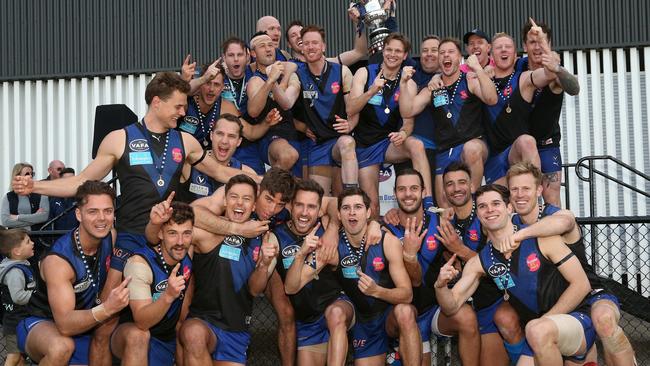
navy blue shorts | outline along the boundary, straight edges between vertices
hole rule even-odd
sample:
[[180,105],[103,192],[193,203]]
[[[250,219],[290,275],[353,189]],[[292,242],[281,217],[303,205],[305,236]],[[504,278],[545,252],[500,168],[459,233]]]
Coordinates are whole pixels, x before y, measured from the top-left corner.
[[359,168],[360,169],[367,167],[384,163],[385,159],[385,155],[389,145],[390,145],[390,140],[386,138],[374,144],[364,148],[358,147],[356,148],[356,152]]
[[415,134],[411,135],[416,138],[422,142],[424,146],[425,149],[434,150],[438,149],[435,143],[435,142],[423,136]]
[[[88,333],[82,334],[70,337],[74,340],[75,347],[74,351],[69,361],[69,364],[74,365],[88,365],[89,361],[89,349],[92,334]],[[54,322],[53,319],[32,316],[24,319],[17,324],[17,339],[18,347],[21,352],[26,353],[25,346],[26,348],[26,342],[29,332],[38,324],[44,321]]]
[[498,333],[498,330],[494,321],[494,316],[497,309],[499,305],[503,302],[503,298],[499,297],[493,304],[489,306],[476,311],[476,313],[479,329],[480,335],[493,333]]
[[337,142],[339,138],[334,138],[329,140],[328,140],[321,143],[312,145],[309,152],[308,161],[308,166],[340,166],[340,162],[337,162],[334,158],[332,152],[334,146]]
[[304,322],[296,321],[297,343],[298,348],[325,343],[329,341],[329,331],[327,325],[327,320],[323,314],[319,319],[313,322]]
[[391,305],[380,315],[369,321],[365,322],[360,321],[359,317],[356,317],[357,321],[352,328],[354,359],[370,357],[387,353],[388,347],[388,336],[386,332],[386,320],[388,315],[392,309]]
[[620,311],[620,304],[619,300],[616,296],[605,291],[600,291],[589,295],[586,299],[586,303],[590,306],[591,306],[595,303],[600,300],[608,300],[615,304],[619,311]]
[[493,183],[500,178],[505,177],[510,165],[508,159],[509,155],[512,145],[501,152],[494,155],[490,155],[485,163],[484,174],[487,185]]
[[263,175],[265,172],[265,168],[264,163],[261,158],[259,152],[258,147],[258,143],[254,142],[246,146],[241,146],[237,148],[233,156],[238,160],[244,164],[250,167],[259,175]]
[[461,155],[463,151],[464,144],[460,144],[448,149],[447,149],[436,154],[436,175],[442,175],[447,167],[454,162],[461,161]]
[[244,331],[239,331],[235,332],[224,330],[204,320],[200,319],[215,335],[217,339],[217,344],[214,350],[209,350],[212,354],[212,359],[216,361],[226,361],[238,363],[245,365],[247,360],[247,350],[251,340],[250,332]]
[[[587,354],[591,348],[594,344],[596,339],[596,333],[591,318],[587,315],[581,312],[572,312],[567,314],[575,318],[580,322],[582,326],[586,344],[586,349],[585,353],[578,355],[564,356],[562,357],[566,359],[580,361],[584,360]],[[521,354],[532,357],[535,356],[527,341],[522,350]]]
[[549,147],[545,148],[538,148],[538,152],[540,157],[541,165],[541,170],[544,174],[557,172],[562,170],[562,160],[560,151],[560,147]]
[[126,263],[134,251],[144,247],[148,244],[145,235],[122,232],[118,232],[116,242],[110,262],[110,267],[122,273],[126,264]]
[[[151,337],[149,342],[148,355],[148,364],[150,365],[173,366],[175,362],[176,340],[174,339],[167,341],[163,341],[155,337]],[[121,361],[113,352],[111,347],[114,358]]]

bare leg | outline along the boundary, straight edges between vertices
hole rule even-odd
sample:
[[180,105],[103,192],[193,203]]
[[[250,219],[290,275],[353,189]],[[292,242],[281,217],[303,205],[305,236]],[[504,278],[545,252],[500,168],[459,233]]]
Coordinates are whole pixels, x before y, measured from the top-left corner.
[[463,365],[468,366],[474,365],[479,366],[481,341],[475,312],[470,306],[465,304],[460,310],[450,317],[440,313],[438,320],[438,329],[444,334],[458,334],[459,338],[459,354]]
[[329,196],[331,191],[332,179],[334,168],[329,166],[313,166],[309,168],[309,177],[313,180],[320,184],[323,189],[326,196]]
[[332,150],[332,155],[335,160],[341,162],[341,175],[343,184],[358,184],[358,164],[356,155],[354,138],[347,135],[339,137]]
[[621,366],[631,366],[635,365],[634,351],[628,339],[619,325],[620,315],[618,309],[614,303],[606,299],[602,299],[595,302],[591,307],[591,316],[596,332],[603,343],[603,351],[608,365]]
[[484,170],[484,165],[488,156],[488,149],[486,143],[480,139],[472,139],[464,144],[461,159],[470,168],[472,183],[472,193],[474,193],[476,189],[482,185]]
[[350,326],[354,313],[352,306],[349,302],[342,300],[337,300],[326,308],[325,315],[330,335],[328,344],[327,361],[327,365],[344,365],[348,350],[348,344],[347,331]]
[[75,344],[72,338],[61,335],[55,325],[52,321],[43,321],[34,326],[27,336],[26,343],[26,353],[35,361],[40,365],[47,366],[64,365],[68,363],[74,352],[75,348]]
[[179,332],[179,338],[183,348],[184,365],[189,366],[193,366],[208,365],[212,364],[211,350],[214,350],[218,341],[215,334],[200,320],[196,319],[189,319],[184,321]]
[[283,366],[293,366],[295,362],[296,352],[296,334],[294,310],[289,300],[284,291],[284,286],[278,273],[274,272],[270,279],[265,293],[269,299],[276,313],[278,320],[278,345]]
[[293,146],[291,146],[287,140],[280,138],[275,140],[269,145],[268,152],[268,158],[270,163],[272,167],[278,167],[290,171],[299,158],[299,154]]
[[417,312],[414,306],[409,304],[396,304],[388,317],[386,323],[386,329],[389,336],[394,337],[399,336],[400,354],[405,365],[420,365],[422,361],[422,341],[419,329],[416,322]]
[[379,182],[378,178],[379,170],[379,165],[372,165],[359,170],[359,178],[360,188],[367,193],[371,201],[372,216],[373,220],[378,218],[380,212],[378,196],[378,186]]
[[148,353],[150,337],[149,331],[144,331],[140,329],[133,323],[126,323],[119,325],[111,338],[111,349],[116,356],[121,359],[123,366],[130,365],[144,365],[148,364]]
[[535,166],[539,168],[541,167],[541,164],[536,142],[532,136],[528,135],[521,135],[514,141],[508,157],[508,161],[510,165],[523,161],[527,161],[531,163]]
[[561,187],[562,171],[547,173],[543,175],[542,183],[543,189],[542,195],[545,203],[549,203],[558,207],[561,207],[561,198],[560,200]]

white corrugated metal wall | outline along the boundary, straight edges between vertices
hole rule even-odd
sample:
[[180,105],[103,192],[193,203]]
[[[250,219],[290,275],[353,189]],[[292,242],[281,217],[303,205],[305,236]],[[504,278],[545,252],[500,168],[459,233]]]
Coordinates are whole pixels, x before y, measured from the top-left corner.
[[[0,162],[0,189],[5,191],[9,189],[10,172],[14,163],[21,161],[31,162],[35,167],[36,179],[43,179],[47,174],[47,163],[55,158],[76,169],[84,167],[90,161],[91,155],[95,107],[103,104],[124,103],[141,117],[145,113],[144,90],[152,75],[135,75],[94,78],[4,82],[0,87],[0,121],[2,125],[1,150],[3,158]],[[578,75],[582,89],[578,97],[566,96],[562,119],[563,138],[562,147],[564,162],[575,162],[581,157],[589,155],[612,155],[645,172],[650,172],[650,130],[647,123],[650,100],[650,46],[642,49],[613,49],[564,52],[563,57],[567,68]],[[596,216],[644,215],[648,213],[648,200],[621,189],[614,184],[599,180],[597,187],[598,197]],[[570,206],[577,216],[590,216],[588,188],[571,172],[567,178],[570,189]],[[598,167],[643,189],[650,190],[646,183],[618,170],[611,164],[597,163]],[[641,73],[641,59],[645,71]],[[572,69],[576,60],[577,70]]]

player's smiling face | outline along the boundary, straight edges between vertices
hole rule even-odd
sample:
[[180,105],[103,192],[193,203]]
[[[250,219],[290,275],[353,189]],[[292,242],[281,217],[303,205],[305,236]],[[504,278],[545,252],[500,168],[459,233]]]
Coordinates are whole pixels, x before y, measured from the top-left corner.
[[418,175],[408,174],[406,175],[402,175],[397,178],[395,188],[395,193],[399,208],[405,213],[410,214],[417,212],[422,205],[423,189]]
[[476,198],[477,208],[477,214],[482,226],[488,230],[494,231],[502,229],[506,226],[510,217],[510,212],[508,206],[499,193],[494,191],[488,191]]
[[223,81],[223,76],[220,72],[214,79],[205,83],[200,87],[199,92],[199,96],[205,104],[210,105],[215,104],[217,100],[220,96],[224,86]]
[[467,47],[466,45],[466,50],[469,55],[476,55],[481,65],[486,65],[488,61],[489,56],[491,47],[487,40],[477,35],[473,35],[469,37]]
[[215,123],[211,136],[212,146],[212,153],[218,162],[225,165],[229,162],[242,140],[240,134],[240,128],[237,123],[224,119],[218,119]]
[[438,60],[440,68],[444,76],[453,76],[458,71],[460,63],[461,55],[460,51],[453,42],[445,42],[439,46],[439,55]]
[[531,174],[521,174],[516,176],[510,177],[508,181],[509,189],[511,195],[510,200],[513,206],[515,212],[523,216],[527,215],[532,211],[538,207],[538,197],[540,197],[542,192],[542,186],[537,184],[533,175]]
[[296,193],[291,206],[291,215],[293,227],[297,234],[302,235],[308,234],[316,224],[320,207],[318,193],[309,191],[298,190]]
[[181,224],[177,224],[171,220],[163,225],[159,233],[159,237],[161,240],[161,245],[163,252],[167,254],[166,257],[170,257],[173,261],[178,262],[182,260],[187,253],[192,240],[193,226],[190,220],[188,220]]
[[443,178],[444,191],[447,199],[453,207],[460,207],[466,204],[471,198],[471,180],[469,175],[465,171],[459,170],[457,171],[447,172]]
[[302,42],[302,46],[303,54],[307,62],[311,63],[316,62],[322,59],[325,51],[325,44],[324,44],[320,34],[317,32],[305,32]]
[[232,185],[226,193],[226,208],[225,213],[227,218],[231,221],[239,223],[245,222],[249,219],[252,212],[255,207],[255,193],[253,187],[248,184],[242,183]]
[[98,195],[88,195],[85,203],[76,209],[76,217],[84,231],[92,237],[96,239],[101,239],[107,236],[112,227],[114,219],[114,206],[112,198],[106,194],[100,194]]
[[506,36],[502,36],[494,40],[492,46],[492,53],[495,64],[496,67],[502,70],[508,70],[514,66],[515,58],[515,48],[514,43],[512,39]]

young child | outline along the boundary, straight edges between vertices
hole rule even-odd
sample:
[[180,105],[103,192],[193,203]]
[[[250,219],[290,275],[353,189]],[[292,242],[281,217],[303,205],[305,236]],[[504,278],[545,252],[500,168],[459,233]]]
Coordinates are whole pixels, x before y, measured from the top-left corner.
[[28,259],[34,255],[34,244],[24,229],[7,229],[0,226],[0,253],[5,257],[0,264],[0,292],[4,314],[2,315],[3,333],[5,337],[7,356],[4,366],[22,365],[24,361],[17,346],[16,335],[16,326],[21,319],[28,316],[27,304],[35,288],[35,279]]

